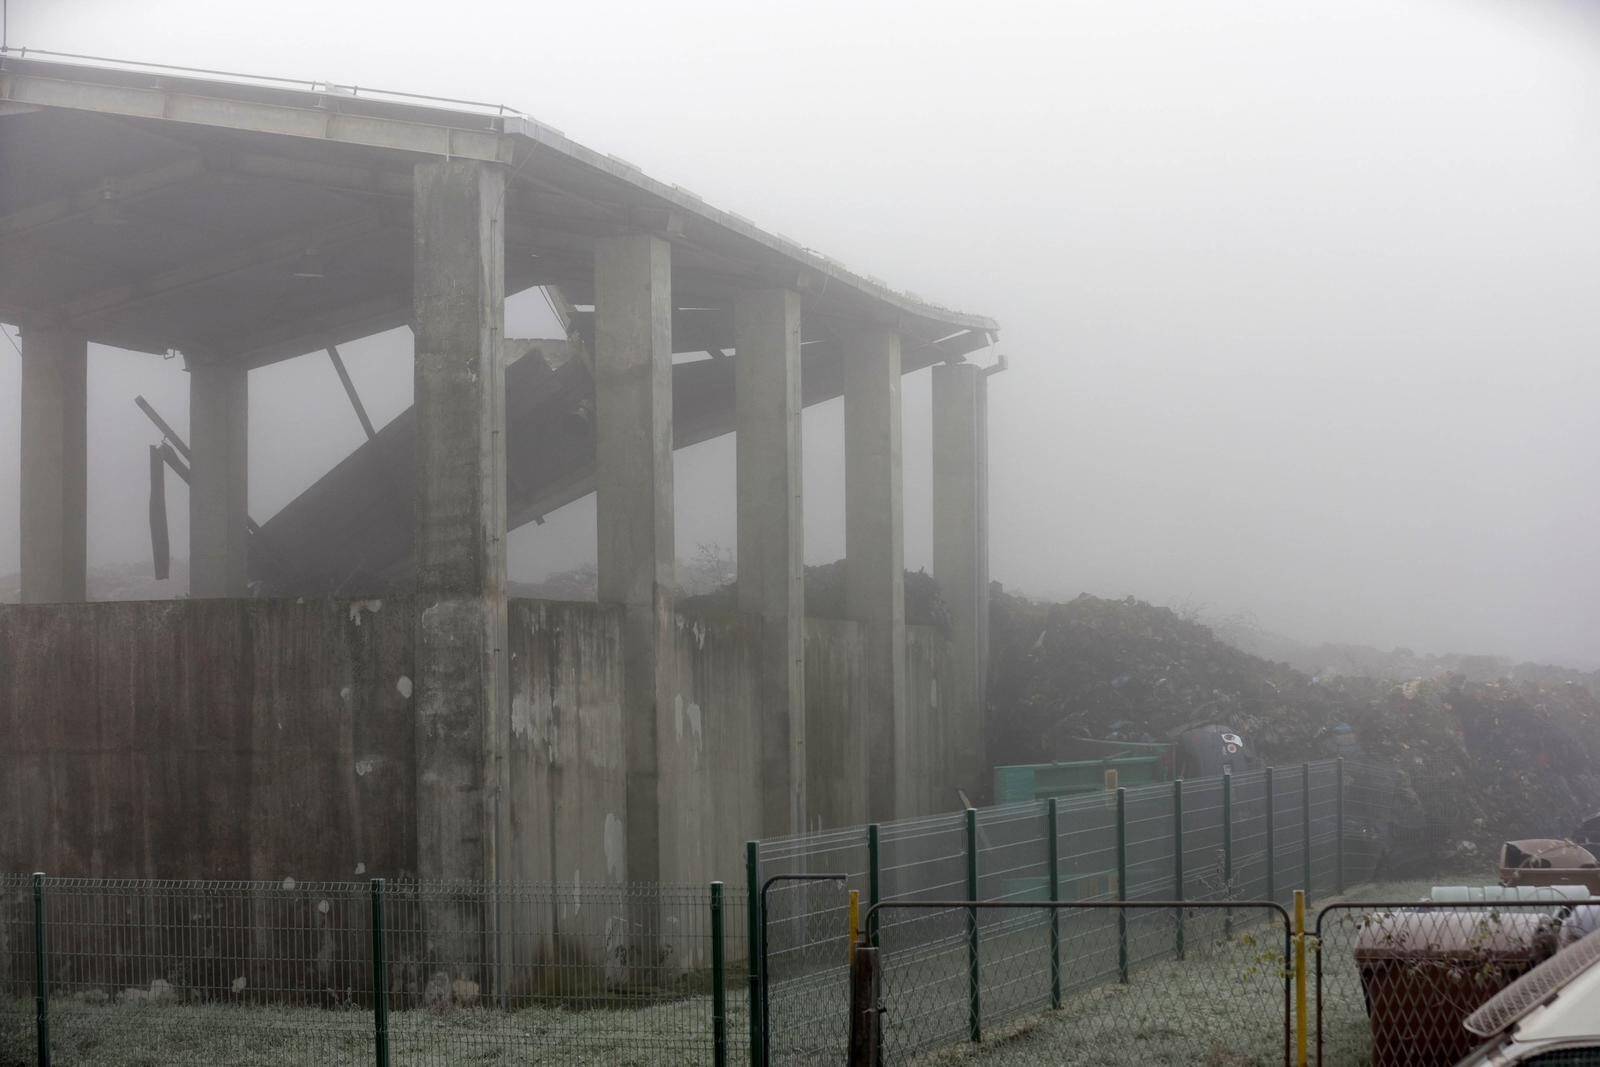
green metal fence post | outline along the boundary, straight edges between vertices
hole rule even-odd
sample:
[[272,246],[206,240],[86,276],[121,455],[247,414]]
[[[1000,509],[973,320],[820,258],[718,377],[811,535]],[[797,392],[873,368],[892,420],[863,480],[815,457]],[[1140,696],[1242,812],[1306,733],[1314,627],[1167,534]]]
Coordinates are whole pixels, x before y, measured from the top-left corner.
[[[1126,813],[1126,787],[1118,787],[1116,793],[1116,825],[1117,899],[1121,902],[1127,902],[1127,836]],[[1118,947],[1118,965],[1119,981],[1125,985],[1129,980],[1129,956],[1127,914],[1126,909],[1117,909]]]
[[710,907],[712,974],[712,1026],[714,1067],[728,1067],[728,1051],[724,919],[724,883],[713,880],[710,884]]
[[1308,902],[1312,894],[1312,823],[1311,812],[1310,763],[1302,762],[1302,825],[1303,851],[1302,862],[1303,886]]
[[48,1011],[47,941],[45,927],[44,884],[45,876],[44,872],[35,872],[32,878],[34,943],[35,963],[34,973],[35,987],[37,1061],[39,1067],[50,1067],[50,1045]]
[[377,1067],[389,1067],[390,1060],[388,1014],[388,991],[384,905],[384,878],[372,878],[370,882],[374,1016],[375,1060]]
[[[880,882],[880,838],[879,823],[868,824],[868,898],[869,910],[881,901]],[[867,934],[868,941],[874,948],[878,946],[879,919],[874,912],[869,919]]]
[[[1054,904],[1060,901],[1058,826],[1059,822],[1058,798],[1050,798],[1047,803],[1048,862],[1049,866],[1048,881],[1049,900]],[[1061,1007],[1062,997],[1061,990],[1059,908],[1050,908],[1049,922],[1051,1006],[1057,1009]]]
[[[1174,779],[1173,787],[1174,900],[1181,901],[1185,900],[1184,889],[1185,874],[1184,869],[1183,790],[1183,779]],[[1185,936],[1184,909],[1179,907],[1175,915],[1175,941],[1176,959],[1183,960],[1185,955]]]
[[760,1014],[761,995],[760,982],[761,941],[763,936],[763,920],[760,908],[760,846],[758,841],[748,841],[746,849],[747,896],[746,900],[747,922],[747,1011],[749,1018],[749,1047],[751,1067],[761,1067],[763,1053],[764,1022]]
[[[982,1038],[978,917],[976,907],[967,908],[969,975],[969,1039],[978,1043]],[[968,807],[965,813],[966,865],[966,881],[967,899],[975,902],[978,898],[977,809]]]
[[[1222,773],[1222,890],[1229,900],[1233,900],[1233,772],[1225,769]],[[1222,935],[1228,938],[1233,938],[1233,908],[1226,908],[1222,914]]]
[[1266,900],[1276,901],[1275,854],[1274,771],[1269,765],[1265,770],[1265,828]]
[[1336,846],[1335,851],[1335,878],[1336,894],[1342,895],[1345,889],[1344,834],[1344,761],[1342,756],[1335,759],[1336,778],[1335,803]]

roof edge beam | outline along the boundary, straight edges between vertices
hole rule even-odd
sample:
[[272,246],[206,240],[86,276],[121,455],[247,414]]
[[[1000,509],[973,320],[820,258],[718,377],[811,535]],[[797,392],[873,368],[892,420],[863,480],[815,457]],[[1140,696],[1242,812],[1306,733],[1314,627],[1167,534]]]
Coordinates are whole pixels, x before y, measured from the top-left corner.
[[0,70],[0,103],[85,111],[347,144],[451,158],[509,163],[514,155],[514,139],[501,131],[465,128],[341,112],[333,107],[298,107],[233,97],[226,98],[169,90],[160,86],[144,87],[82,81]]

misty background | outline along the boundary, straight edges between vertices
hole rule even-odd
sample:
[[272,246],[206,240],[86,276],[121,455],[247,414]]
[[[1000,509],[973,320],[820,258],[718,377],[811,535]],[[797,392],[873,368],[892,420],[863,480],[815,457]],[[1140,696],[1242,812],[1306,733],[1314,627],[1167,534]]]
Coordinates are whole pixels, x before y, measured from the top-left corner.
[[[1550,0],[1087,3],[812,3],[802,7],[719,0],[568,5],[282,0],[270,5],[194,0],[10,0],[10,45],[500,101],[903,290],[1000,320],[1007,372],[991,381],[992,575],[1011,589],[1048,597],[1131,595],[1220,618],[1241,614],[1288,636],[1600,666],[1600,435],[1594,432],[1600,344],[1600,5]],[[182,432],[189,386],[181,361],[90,347],[90,566],[149,561],[147,447],[159,438],[132,401],[141,392]],[[361,428],[320,352],[251,373],[250,513],[266,520],[362,440]],[[676,454],[678,552],[734,543],[734,442],[731,435]],[[806,559],[824,563],[843,555],[842,406],[838,400],[805,412]],[[529,581],[594,559],[593,497],[512,534],[511,577]],[[906,557],[912,569],[930,564],[928,371],[905,379]],[[340,348],[374,420],[381,425],[411,402],[410,334],[399,331]],[[0,575],[18,568],[18,357],[0,341],[0,527]],[[558,331],[537,292],[507,302],[508,336],[550,336]],[[187,555],[184,486],[168,479],[174,556]]]

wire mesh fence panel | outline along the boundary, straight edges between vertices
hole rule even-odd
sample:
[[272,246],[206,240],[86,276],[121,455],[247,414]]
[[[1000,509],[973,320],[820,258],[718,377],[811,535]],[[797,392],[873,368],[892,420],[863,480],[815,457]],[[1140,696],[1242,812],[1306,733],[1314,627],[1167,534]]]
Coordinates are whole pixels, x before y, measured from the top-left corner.
[[35,957],[33,936],[31,879],[26,876],[0,875],[0,1067],[20,1067],[34,1062],[35,1041],[34,980]]
[[1318,912],[1312,965],[1314,1061],[1334,1067],[1359,1064],[1374,1067],[1444,1067],[1460,1060],[1482,1040],[1462,1026],[1472,1011],[1581,934],[1570,908],[1553,905],[1425,903],[1332,904]]
[[[882,914],[877,924],[877,942],[886,951],[920,963],[906,973],[909,994],[924,1028],[951,1034],[964,1032],[969,997],[967,916],[964,911],[927,912],[890,910]],[[901,821],[881,828],[881,900],[908,901],[968,898],[965,814],[957,814]]]
[[1252,771],[1232,775],[1232,842],[1233,870],[1238,896],[1246,899],[1261,900],[1274,898],[1268,866],[1267,777],[1264,771]]
[[[1157,785],[1127,789],[1126,794],[1127,900],[1176,899],[1174,811],[1171,787]],[[1129,913],[1128,952],[1130,965],[1136,966],[1149,960],[1171,956],[1176,949],[1178,924],[1172,912],[1158,913]]]
[[773,883],[766,893],[764,907],[767,934],[766,967],[765,1043],[770,1064],[838,1063],[844,1060],[848,1038],[849,970],[849,903],[847,883],[831,881],[790,881]]
[[1344,845],[1347,885],[1366,881],[1374,875],[1382,857],[1388,849],[1391,824],[1407,810],[1400,797],[1402,781],[1400,774],[1390,768],[1358,762],[1346,762],[1344,766],[1345,780],[1345,812]]
[[1310,764],[1310,796],[1312,867],[1312,883],[1307,894],[1316,900],[1333,895],[1337,891],[1341,867],[1339,851],[1341,844],[1338,786],[1340,766],[1335,760]]
[[280,1064],[288,1062],[363,1065],[373,1062],[372,983],[366,885],[349,883],[151,882],[45,879],[43,889],[50,1000],[50,1036],[54,1063],[75,1065]]
[[[1091,911],[1116,915],[1116,904],[1098,908],[1069,905],[1059,910],[1063,929],[1073,931],[1061,941],[1064,972],[1073,976],[1057,1009],[1045,1005],[998,1020],[989,1016],[987,1000],[980,1000],[980,1028],[963,1013],[954,1027],[930,1008],[924,992],[937,984],[927,973],[931,968],[960,966],[949,958],[883,949],[881,961],[882,1046],[884,1064],[968,1061],[1013,1067],[1078,1063],[1143,1065],[1153,1063],[1214,1064],[1284,1064],[1289,1054],[1289,973],[1286,969],[1287,918],[1280,909],[1242,903],[1231,908],[1235,923],[1229,934],[1221,907],[1187,909],[1186,924],[1192,934],[1184,961],[1160,961],[1119,984],[1113,971],[1090,980],[1078,961],[1114,955],[1117,924],[1091,921]],[[924,943],[950,932],[951,913],[933,911],[901,925],[931,924]],[[1047,938],[1047,922],[1032,927],[1042,942]],[[1123,909],[1135,926],[1134,912],[1152,909],[1133,907]]]
[[[1038,910],[1009,911],[993,909],[976,913],[979,942],[979,986],[982,993],[984,1018],[990,1023],[997,1023],[1048,1004],[1051,996],[1050,942],[1047,934],[1048,914]],[[1002,901],[1047,901],[1050,897],[1050,883],[1047,803],[1032,802],[980,810],[976,817],[978,899]]]
[[1183,871],[1184,877],[1183,898],[1189,900],[1224,900],[1233,897],[1226,871],[1228,851],[1223,822],[1223,783],[1219,777],[1185,782],[1183,788]]
[[[653,885],[484,885],[394,884],[385,891],[389,1045],[395,1065],[514,1064],[553,1062],[573,1064],[712,1063],[713,956],[708,889]],[[741,1033],[742,998],[730,1004],[730,1032]],[[728,932],[738,928],[743,915],[732,893],[734,904],[723,923]],[[739,983],[728,981],[730,995]]]
[[1304,876],[1304,860],[1303,795],[1300,768],[1276,768],[1273,780],[1274,889],[1273,899],[1280,903],[1292,902],[1294,890],[1306,888]]

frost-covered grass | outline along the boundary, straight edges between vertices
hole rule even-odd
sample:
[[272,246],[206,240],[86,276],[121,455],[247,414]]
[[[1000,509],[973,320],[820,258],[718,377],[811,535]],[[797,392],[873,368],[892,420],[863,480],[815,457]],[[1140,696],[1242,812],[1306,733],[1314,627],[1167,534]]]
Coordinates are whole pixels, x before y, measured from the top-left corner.
[[[373,1018],[370,1011],[223,1005],[94,1005],[58,998],[50,1007],[53,1062],[64,1067],[165,1067],[176,1064],[281,1067],[320,1065],[367,1067],[374,1062]],[[397,1067],[523,1067],[530,1064],[585,1064],[612,1067],[665,1064],[711,1064],[710,998],[692,999],[627,1011],[573,1011],[555,1008],[532,1008],[504,1013],[488,1009],[422,1010],[390,1013],[391,1063]],[[6,1044],[0,1048],[0,1067],[33,1065],[33,1002],[12,1002],[4,1007]],[[730,1006],[730,1029],[741,1046],[748,1025],[741,1006]]]

